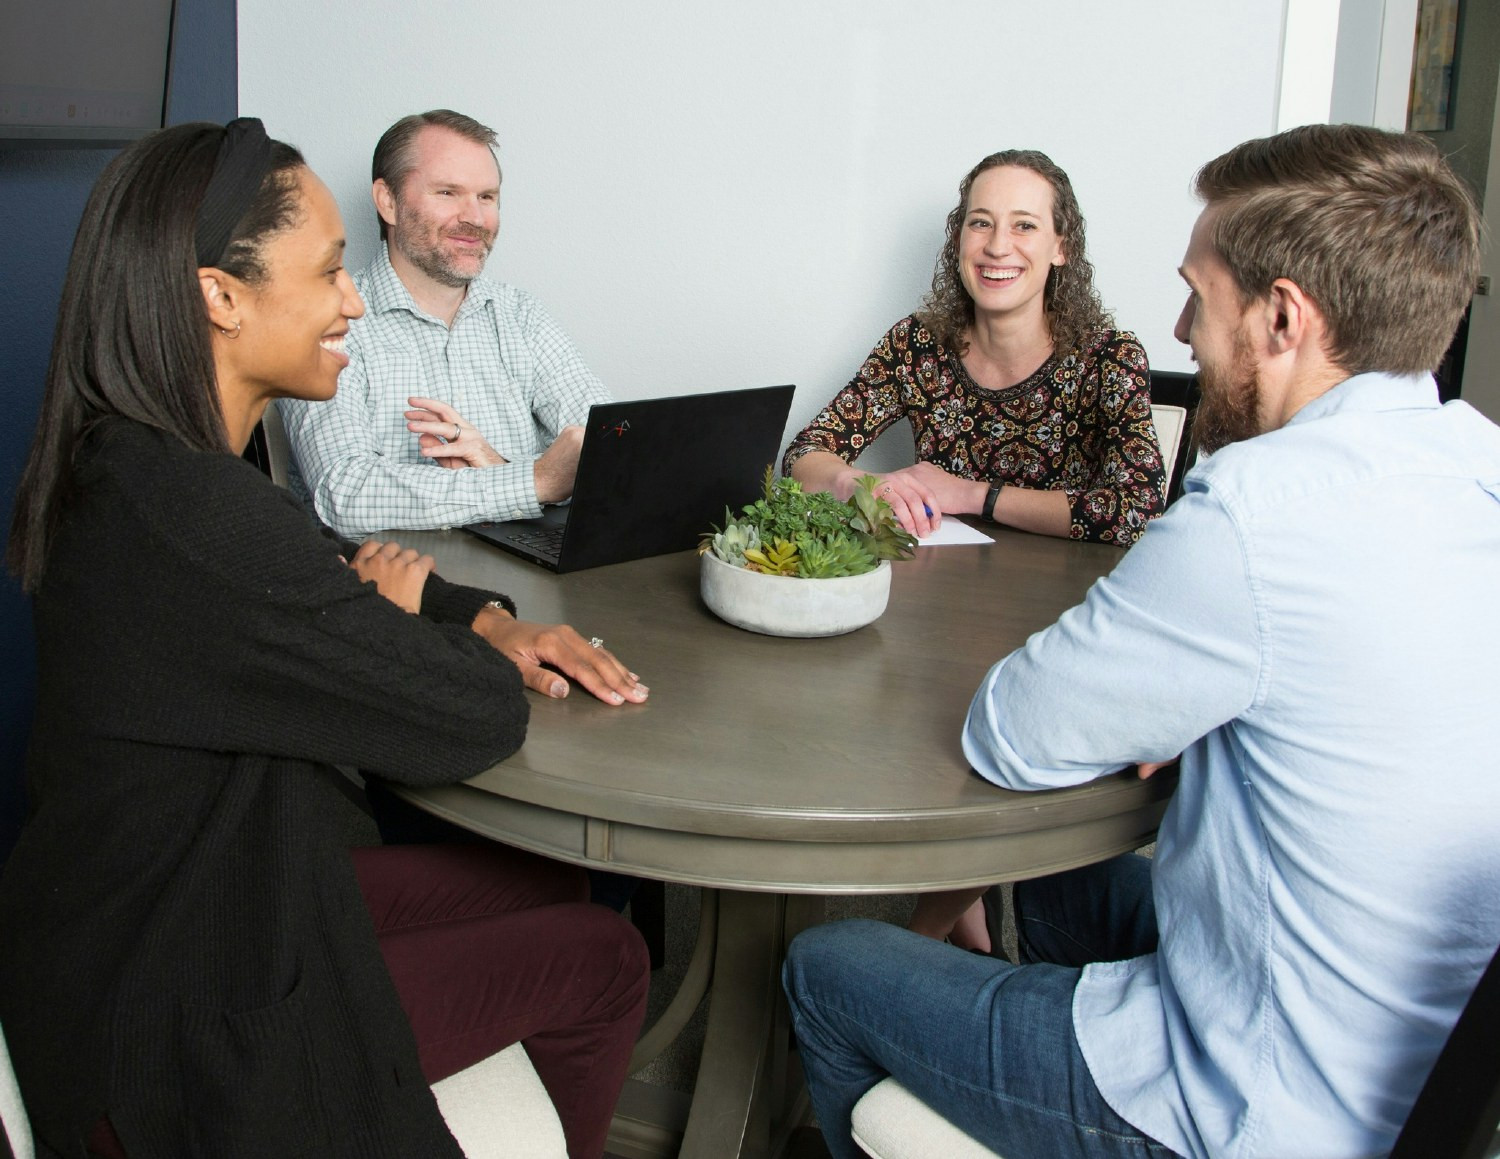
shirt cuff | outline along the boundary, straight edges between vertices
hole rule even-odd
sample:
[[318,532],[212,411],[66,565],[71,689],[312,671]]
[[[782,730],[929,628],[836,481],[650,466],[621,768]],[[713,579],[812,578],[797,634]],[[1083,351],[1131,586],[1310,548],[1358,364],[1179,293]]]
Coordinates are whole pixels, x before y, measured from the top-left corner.
[[496,474],[488,489],[493,499],[492,508],[488,518],[495,521],[505,521],[524,518],[537,518],[542,512],[542,506],[536,497],[534,464],[535,456],[522,459],[512,460],[500,465],[479,469]]

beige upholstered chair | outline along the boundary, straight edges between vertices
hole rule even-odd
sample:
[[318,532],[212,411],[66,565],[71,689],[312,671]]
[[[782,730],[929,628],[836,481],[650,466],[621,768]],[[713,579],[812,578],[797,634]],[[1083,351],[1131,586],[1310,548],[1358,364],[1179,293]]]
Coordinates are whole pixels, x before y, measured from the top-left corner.
[[855,1105],[852,1116],[852,1138],[873,1159],[1003,1159],[998,1154],[986,1148],[924,1104],[892,1078],[887,1078],[868,1091]]
[[[547,1094],[520,1044],[516,1044],[434,1085],[433,1090],[441,1113],[468,1159],[567,1159],[563,1130]],[[0,1123],[14,1159],[35,1159],[33,1141],[3,1033],[0,1029]]]
[[[1391,1159],[1497,1159],[1500,1155],[1500,1054],[1495,1048],[1495,1027],[1500,1020],[1500,954],[1498,950],[1469,998],[1413,1106],[1391,1153]],[[874,1159],[1001,1159],[956,1128],[899,1085],[892,1077],[873,1086],[857,1103],[852,1115],[854,1141]]]
[[10,1154],[16,1159],[34,1159],[33,1141],[3,1033],[0,1028],[0,1124],[3,1128],[3,1138],[8,1141]]
[[1172,483],[1178,466],[1179,450],[1187,419],[1187,410],[1181,406],[1152,403],[1151,408],[1153,423],[1155,427],[1165,469],[1164,491],[1168,495],[1172,495]]
[[469,1159],[566,1159],[567,1151],[561,1124],[545,1090],[522,1046],[518,1043],[434,1085],[432,1089],[447,1125]]

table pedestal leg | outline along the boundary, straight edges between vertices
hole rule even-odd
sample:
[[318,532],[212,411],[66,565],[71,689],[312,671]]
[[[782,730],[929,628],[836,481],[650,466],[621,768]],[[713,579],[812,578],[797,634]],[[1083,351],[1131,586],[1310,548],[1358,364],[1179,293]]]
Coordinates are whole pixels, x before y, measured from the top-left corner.
[[706,1035],[690,1113],[680,1153],[682,1159],[761,1159],[780,1149],[790,1125],[785,1119],[806,1105],[799,1098],[800,1074],[789,1075],[786,1060],[789,1044],[788,1022],[780,984],[780,968],[786,945],[799,930],[821,919],[822,899],[720,890],[719,929]]

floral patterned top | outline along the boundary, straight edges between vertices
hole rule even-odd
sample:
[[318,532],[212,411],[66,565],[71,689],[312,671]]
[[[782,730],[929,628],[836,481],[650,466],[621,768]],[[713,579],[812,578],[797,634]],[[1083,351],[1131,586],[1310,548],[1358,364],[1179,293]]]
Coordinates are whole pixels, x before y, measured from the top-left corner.
[[1148,361],[1142,345],[1129,331],[1095,331],[1081,348],[1061,357],[1054,355],[1022,383],[1000,391],[978,386],[955,356],[913,315],[898,322],[881,340],[853,379],[792,442],[783,459],[783,473],[805,454],[822,449],[852,463],[873,440],[896,421],[906,417],[913,427],[917,456],[958,477],[1066,492],[1072,515],[1070,538],[1129,546],[1164,508],[1165,474],[1150,410]]

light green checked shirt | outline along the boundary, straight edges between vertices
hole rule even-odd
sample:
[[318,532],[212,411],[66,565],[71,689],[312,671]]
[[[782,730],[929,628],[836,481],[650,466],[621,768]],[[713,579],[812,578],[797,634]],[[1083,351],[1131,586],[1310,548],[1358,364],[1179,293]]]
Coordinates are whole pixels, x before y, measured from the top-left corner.
[[[347,347],[351,363],[340,375],[336,397],[327,403],[279,400],[294,458],[290,487],[323,521],[345,536],[356,538],[385,529],[448,527],[487,520],[535,517],[542,510],[535,494],[533,464],[565,425],[583,423],[590,406],[610,398],[561,329],[528,292],[481,277],[472,282],[451,328],[421,309],[393,270],[385,246],[355,281],[368,313],[351,323]],[[420,456],[417,436],[405,428],[409,397],[431,397],[449,404],[509,462],[497,467],[450,470]]]

